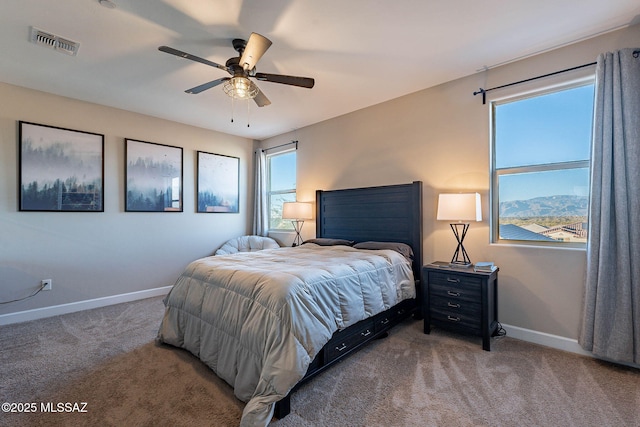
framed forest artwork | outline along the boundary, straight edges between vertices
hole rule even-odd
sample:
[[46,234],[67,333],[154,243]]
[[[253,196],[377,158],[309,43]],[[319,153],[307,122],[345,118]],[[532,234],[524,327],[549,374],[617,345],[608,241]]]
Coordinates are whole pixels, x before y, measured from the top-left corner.
[[239,158],[199,151],[197,153],[197,212],[214,213],[239,213]]
[[26,122],[19,121],[19,211],[104,212],[104,135]]
[[183,148],[129,139],[125,139],[125,211],[132,212],[183,212]]

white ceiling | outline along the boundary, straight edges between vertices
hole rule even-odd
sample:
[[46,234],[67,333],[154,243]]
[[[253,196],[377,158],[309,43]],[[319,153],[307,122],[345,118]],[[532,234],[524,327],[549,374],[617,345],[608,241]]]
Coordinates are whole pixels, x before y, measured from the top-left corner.
[[[420,0],[114,0],[116,9],[105,8],[96,0],[0,0],[0,81],[56,94],[259,140],[277,135],[467,75],[482,69],[534,54],[629,25],[640,16],[639,0]],[[231,45],[232,38],[247,38],[254,31],[267,37],[274,43],[257,65],[258,72],[314,77],[316,82],[313,90],[265,82],[256,82],[273,104],[259,109],[252,101],[247,128],[247,103],[235,101],[235,123],[231,123],[231,102],[220,85],[196,95],[185,94],[184,90],[227,75],[224,71],[160,52],[157,48],[163,44],[221,64],[236,54]],[[69,56],[28,42],[31,26],[80,43],[77,57]]]

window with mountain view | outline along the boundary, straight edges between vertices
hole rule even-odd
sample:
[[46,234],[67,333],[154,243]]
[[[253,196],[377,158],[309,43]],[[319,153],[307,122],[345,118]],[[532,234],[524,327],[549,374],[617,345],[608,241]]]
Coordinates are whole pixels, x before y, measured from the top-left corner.
[[294,230],[291,221],[282,219],[283,202],[296,202],[296,150],[269,155],[267,157],[267,178],[268,194],[267,194],[269,218],[269,230]]
[[589,166],[593,108],[594,86],[591,81],[577,86],[566,87],[515,98],[492,102],[493,128],[492,207],[492,234],[494,242],[516,241],[528,243],[551,245],[584,246],[587,240],[589,180]]

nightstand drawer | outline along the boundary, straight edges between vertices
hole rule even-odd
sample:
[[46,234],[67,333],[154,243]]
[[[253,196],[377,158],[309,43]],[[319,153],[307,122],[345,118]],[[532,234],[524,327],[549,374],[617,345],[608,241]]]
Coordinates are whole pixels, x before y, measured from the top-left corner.
[[467,333],[477,334],[481,334],[481,325],[479,319],[463,315],[457,315],[441,312],[435,308],[432,308],[431,315],[431,324],[452,328],[456,328]]
[[480,285],[472,285],[468,283],[448,283],[444,284],[440,283],[429,283],[429,287],[430,297],[439,296],[445,298],[447,298],[478,302],[481,297],[481,289]]
[[430,312],[431,320],[434,324],[464,329],[471,333],[479,333],[481,330],[481,323],[482,307],[479,302],[471,302],[439,297],[436,296],[431,299],[431,308]]
[[457,299],[446,298],[435,296],[431,300],[431,305],[432,309],[437,310],[443,313],[451,314],[455,316],[460,315],[480,319],[482,308],[480,302],[470,302]]
[[429,281],[430,285],[453,286],[471,289],[479,289],[481,285],[482,281],[480,278],[458,274],[451,272],[429,272]]

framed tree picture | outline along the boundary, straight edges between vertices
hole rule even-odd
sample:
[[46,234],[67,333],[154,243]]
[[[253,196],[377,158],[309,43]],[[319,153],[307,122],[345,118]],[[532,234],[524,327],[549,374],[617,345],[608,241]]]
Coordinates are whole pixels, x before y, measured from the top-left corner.
[[125,211],[134,212],[183,212],[183,148],[129,139],[125,139]]
[[216,213],[239,213],[239,158],[199,151],[197,153],[197,212]]
[[19,123],[19,211],[97,212],[104,212],[104,135],[20,121]]

